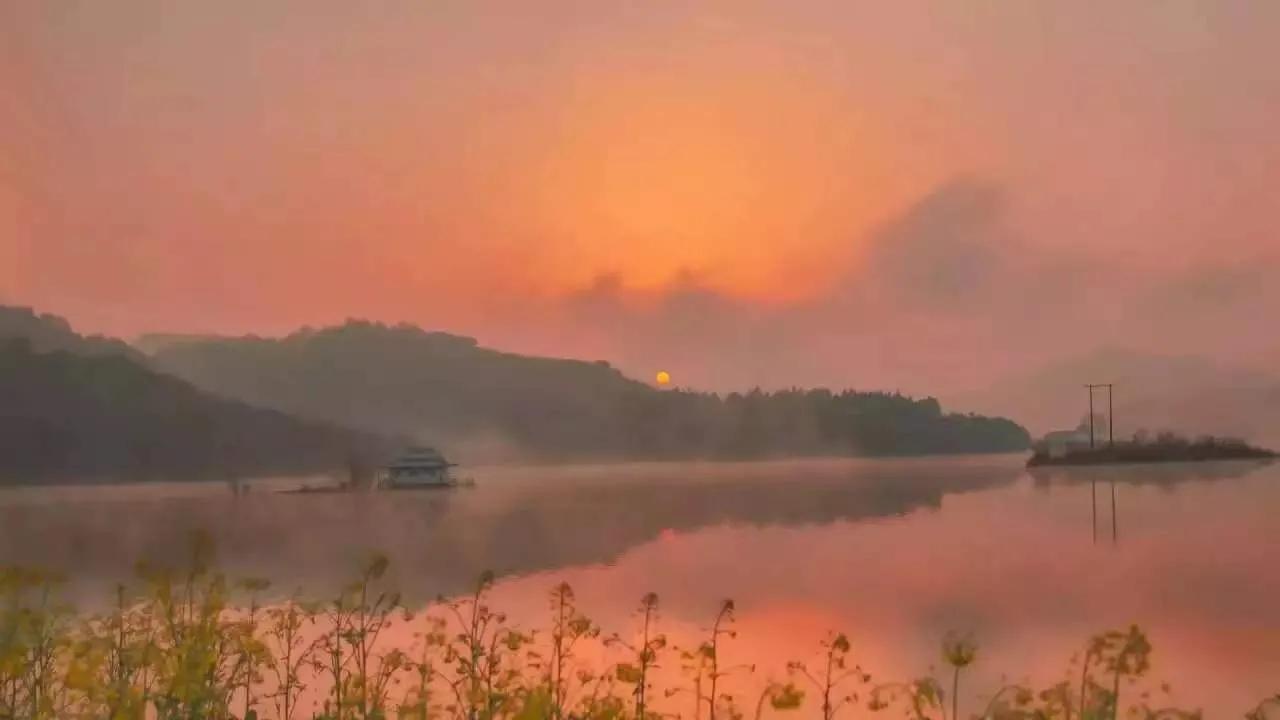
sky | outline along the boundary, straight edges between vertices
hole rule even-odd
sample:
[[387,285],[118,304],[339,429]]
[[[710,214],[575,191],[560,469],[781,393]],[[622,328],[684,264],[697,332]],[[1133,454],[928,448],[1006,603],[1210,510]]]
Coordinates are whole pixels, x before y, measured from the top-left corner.
[[1120,346],[1147,353],[1202,355],[1222,364],[1266,368],[1280,362],[1277,211],[1280,206],[1280,4],[1259,2],[1062,3],[930,2],[384,2],[119,2],[0,3],[0,301],[64,315],[79,329],[129,337],[143,332],[282,333],[357,317],[454,331],[509,350],[608,360],[639,378],[667,369],[677,384],[708,389],[821,385],[940,393],[968,391],[1076,354]]

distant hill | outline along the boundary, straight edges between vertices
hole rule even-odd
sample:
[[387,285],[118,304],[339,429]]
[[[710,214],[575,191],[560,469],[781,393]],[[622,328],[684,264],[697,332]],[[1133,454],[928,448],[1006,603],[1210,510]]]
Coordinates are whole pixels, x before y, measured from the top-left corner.
[[206,341],[225,339],[224,336],[204,334],[160,333],[147,333],[134,338],[129,344],[133,347],[149,355],[154,353],[165,347],[185,342]]
[[872,455],[1010,451],[1028,447],[1027,432],[1009,420],[943,413],[937,401],[879,393],[804,391],[718,395],[660,390],[627,378],[606,363],[516,355],[482,347],[472,338],[353,320],[339,327],[301,331],[283,338],[183,339],[157,346],[153,358],[156,366],[218,394],[314,419],[420,437],[468,460],[525,457],[552,460],[586,458],[741,458],[798,455]]
[[[957,396],[954,401],[984,412],[1010,414],[1022,420],[1037,436],[1047,431],[1074,428],[1087,414],[1087,397],[1084,382],[1113,382],[1117,438],[1128,438],[1143,428],[1152,433],[1167,429],[1190,436],[1211,435],[1236,437],[1266,444],[1280,443],[1280,375],[1220,364],[1203,357],[1158,355],[1111,347],[1060,362],[1021,376],[1011,377],[987,389]],[[1098,412],[1105,412],[1105,391],[1097,392]]]
[[45,352],[61,350],[83,355],[119,355],[128,357],[140,362],[144,361],[145,355],[121,340],[100,336],[82,336],[74,331],[68,321],[58,316],[49,314],[38,314],[31,308],[0,305],[0,342],[10,339],[26,339],[35,352]]
[[343,468],[355,457],[368,456],[384,448],[371,436],[320,423],[300,421],[277,411],[254,408],[239,402],[210,396],[181,380],[159,374],[122,355],[78,355],[67,351],[37,352],[27,340],[0,340],[0,483],[64,479],[183,480],[308,473]]
[[201,391],[184,381],[149,368],[150,359],[126,343],[106,337],[79,335],[65,319],[24,308],[0,306],[0,482],[24,482],[37,480],[156,479],[188,480],[201,478],[303,473],[345,468],[351,461],[388,452],[388,441],[321,422],[298,420],[278,411],[261,409]]

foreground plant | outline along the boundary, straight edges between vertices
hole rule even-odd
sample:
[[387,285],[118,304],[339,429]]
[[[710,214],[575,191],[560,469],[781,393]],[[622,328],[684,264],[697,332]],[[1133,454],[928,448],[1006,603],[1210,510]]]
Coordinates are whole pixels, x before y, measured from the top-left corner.
[[388,557],[378,554],[371,558],[350,590],[355,603],[347,640],[352,649],[353,663],[352,683],[357,694],[353,701],[359,717],[385,714],[388,700],[389,685],[398,672],[408,665],[407,656],[398,648],[379,655],[376,650],[377,641],[384,630],[392,624],[392,616],[400,607],[400,593],[377,586],[389,567]]
[[[1152,647],[1145,635],[1137,626],[1131,626],[1126,630],[1113,630],[1098,635],[1090,640],[1083,658],[1079,687],[1079,702],[1077,706],[1081,718],[1091,718],[1116,720],[1119,714],[1121,679],[1133,682],[1144,675],[1150,666],[1149,660]],[[1099,672],[1104,673],[1101,683],[1094,675]],[[1110,687],[1103,683],[1109,680]]]
[[1280,717],[1280,692],[1274,696],[1263,700],[1246,714],[1245,720],[1268,720],[1272,718]]
[[949,634],[943,641],[942,654],[945,661],[953,670],[953,676],[951,694],[952,709],[950,716],[952,720],[959,720],[959,688],[961,672],[975,661],[977,648],[971,637]]
[[68,688],[80,696],[73,710],[77,714],[88,717],[125,718],[141,717],[149,700],[153,676],[150,665],[154,655],[154,627],[146,605],[130,598],[124,584],[115,587],[115,603],[110,612],[85,620],[72,646],[66,681]]
[[321,638],[317,637],[307,638],[305,632],[315,624],[315,610],[292,597],[267,612],[268,623],[265,630],[267,648],[270,658],[269,667],[276,687],[268,696],[272,701],[278,720],[292,720],[296,712],[299,695],[306,687],[303,669],[312,666],[313,657]]
[[635,643],[628,642],[617,635],[612,636],[609,642],[621,646],[630,652],[631,658],[629,662],[619,663],[616,668],[616,676],[622,682],[633,686],[634,707],[633,716],[636,720],[648,720],[650,716],[647,706],[647,701],[651,687],[650,673],[658,667],[658,654],[665,648],[667,643],[665,635],[655,632],[654,628],[657,620],[659,599],[656,593],[648,593],[642,597],[638,613],[641,619],[639,637]]
[[443,607],[457,625],[444,647],[443,666],[448,670],[441,675],[452,695],[455,703],[446,706],[446,711],[469,720],[489,720],[509,714],[520,692],[521,667],[515,654],[529,641],[524,635],[506,626],[506,615],[491,609],[487,602],[487,594],[493,583],[493,574],[486,573],[481,576],[472,595],[458,600],[442,601]]
[[205,535],[193,538],[188,566],[184,569],[146,568],[142,573],[149,589],[146,612],[154,627],[154,653],[151,664],[154,679],[151,701],[158,720],[220,719],[232,717],[230,706],[232,695],[238,687],[237,652],[247,641],[245,635],[254,629],[232,620],[228,602],[227,579],[213,568],[213,545]]
[[70,627],[72,616],[69,608],[57,600],[56,592],[62,581],[58,576],[34,569],[13,568],[0,571],[0,658],[0,717],[52,718],[61,716],[67,705],[65,676],[59,672],[63,656],[71,646]]
[[[553,720],[559,720],[564,716],[574,675],[571,667],[575,647],[582,640],[597,637],[600,631],[587,617],[578,611],[573,590],[567,583],[561,582],[551,592],[552,619],[550,656],[545,673],[545,680],[550,698],[550,715]],[[593,678],[582,678],[587,681]]]
[[822,664],[816,674],[803,662],[793,662],[788,664],[788,670],[793,674],[802,677],[816,689],[821,700],[822,720],[833,720],[839,710],[847,704],[859,702],[859,695],[857,691],[844,692],[840,689],[850,681],[861,684],[871,681],[870,675],[863,672],[860,666],[849,667],[849,654],[851,650],[851,644],[846,635],[839,633],[830,636],[822,642],[823,654]]
[[741,715],[734,703],[733,694],[722,692],[721,681],[734,670],[753,670],[753,666],[747,665],[725,666],[721,660],[722,642],[736,637],[736,631],[732,629],[735,607],[733,600],[723,601],[710,629],[708,638],[695,649],[681,652],[682,670],[692,681],[692,688],[678,688],[666,691],[669,697],[686,689],[694,695],[694,719],[699,720],[705,703],[709,720],[716,720],[718,714],[727,715],[731,720],[735,720]]
[[792,682],[783,683],[775,682],[768,682],[764,688],[756,705],[754,720],[761,720],[766,702],[772,709],[780,711],[794,710],[800,708],[804,699],[804,692]]
[[[724,662],[727,641],[735,637],[733,602],[722,602],[701,644],[678,654],[689,686],[663,689],[655,671],[661,666],[668,643],[659,626],[657,595],[644,595],[636,614],[637,627],[628,640],[614,633],[601,641],[600,629],[578,609],[573,589],[563,582],[552,588],[550,630],[526,633],[507,625],[507,616],[489,606],[493,575],[483,575],[471,595],[441,602],[423,614],[411,647],[390,646],[386,629],[409,618],[397,592],[385,586],[388,562],[375,555],[336,596],[319,606],[294,598],[264,602],[269,583],[258,580],[230,582],[215,567],[212,544],[198,535],[184,568],[144,568],[141,593],[117,585],[112,606],[100,616],[78,619],[59,599],[60,580],[51,574],[21,569],[0,569],[0,720],[102,719],[107,720],[256,720],[262,711],[279,720],[372,720],[384,718],[462,720],[655,720],[672,716],[654,700],[691,692],[694,720],[742,720],[735,692],[755,687],[753,720],[804,706],[807,688],[817,699],[813,714],[827,720],[860,703],[870,711],[902,710],[913,720],[961,720],[961,680],[978,658],[977,644],[968,636],[948,635],[942,643],[942,659],[950,673],[948,686],[931,676],[862,688],[872,679],[852,658],[852,644],[845,634],[828,635],[815,661],[787,663],[787,681],[754,679],[754,666]],[[1064,680],[1036,693],[1024,683],[1000,687],[974,717],[986,720],[1118,720],[1121,714],[1140,720],[1199,720],[1199,711],[1185,710],[1137,686],[1150,670],[1152,645],[1138,626],[1101,633],[1090,640]],[[580,648],[595,642],[624,652],[619,662],[595,669],[580,659]],[[1262,701],[1246,715],[1249,720],[1265,720],[1280,711],[1279,696]],[[300,710],[307,694],[321,702],[317,715]]]
[[243,695],[243,718],[257,718],[256,705],[259,699],[257,692],[264,680],[262,669],[271,663],[272,657],[263,639],[259,637],[258,628],[259,617],[262,611],[259,595],[271,585],[267,580],[252,578],[241,581],[237,586],[248,595],[248,606],[245,616],[238,621],[235,636],[234,665],[231,676],[233,681],[239,685],[239,690]]

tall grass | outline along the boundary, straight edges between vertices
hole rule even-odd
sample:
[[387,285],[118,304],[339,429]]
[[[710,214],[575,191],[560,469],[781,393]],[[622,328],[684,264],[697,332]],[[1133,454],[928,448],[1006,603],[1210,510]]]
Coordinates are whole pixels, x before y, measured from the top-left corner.
[[[832,633],[809,660],[787,663],[784,677],[759,677],[756,668],[731,656],[735,605],[725,600],[711,618],[702,640],[685,649],[669,644],[661,629],[659,597],[649,593],[640,600],[633,629],[606,634],[578,608],[572,588],[562,582],[550,591],[550,618],[546,630],[518,630],[488,600],[494,576],[484,574],[468,596],[440,601],[415,616],[386,582],[387,558],[375,555],[332,598],[314,603],[294,597],[263,603],[266,580],[231,582],[215,566],[211,544],[198,538],[185,568],[141,568],[136,587],[117,586],[109,610],[92,617],[79,616],[59,600],[59,577],[18,567],[0,571],[0,720],[91,719],[116,720],[248,720],[257,718],[332,720],[656,720],[663,717],[734,720],[805,709],[824,720],[882,715],[927,720],[962,720],[960,703],[962,674],[979,659],[973,639],[952,635],[943,640],[939,656],[950,676],[892,680],[876,679],[855,660],[853,642],[843,633]],[[1137,691],[1150,668],[1152,645],[1138,627],[1103,632],[1090,639],[1062,682],[1039,690],[1017,683],[997,688],[969,718],[1012,720],[1116,720],[1122,715],[1147,720],[1200,718],[1200,712],[1153,704],[1152,695]],[[602,667],[585,659],[584,643],[612,649]],[[1280,698],[1262,700],[1246,717],[1261,720],[1280,706]],[[728,689],[731,675],[751,680],[736,685],[761,689],[745,701]],[[410,644],[387,643],[387,629],[404,624]]]

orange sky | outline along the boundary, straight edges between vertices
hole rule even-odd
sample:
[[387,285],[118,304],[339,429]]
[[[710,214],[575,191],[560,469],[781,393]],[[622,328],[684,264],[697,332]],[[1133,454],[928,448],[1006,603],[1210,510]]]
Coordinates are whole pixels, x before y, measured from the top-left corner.
[[[1280,356],[1247,319],[1280,304],[1263,276],[1277,267],[1274,212],[1280,169],[1280,60],[1267,30],[1280,21],[1280,8],[1179,2],[1121,8],[834,3],[392,3],[373,11],[335,2],[190,6],[132,0],[109,4],[16,4],[0,14],[0,300],[68,315],[80,328],[127,335],[147,331],[276,332],[358,316],[457,330],[515,349],[609,358],[640,374],[671,363],[679,378],[704,386],[811,383],[920,387],[973,385],[991,368],[1033,362],[1062,349],[1124,341],[1150,348],[1204,347],[1257,364]],[[994,329],[1030,323],[1059,328],[1031,349]],[[758,347],[760,337],[787,338],[795,353]],[[995,199],[960,208],[980,186]]]

